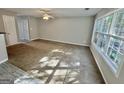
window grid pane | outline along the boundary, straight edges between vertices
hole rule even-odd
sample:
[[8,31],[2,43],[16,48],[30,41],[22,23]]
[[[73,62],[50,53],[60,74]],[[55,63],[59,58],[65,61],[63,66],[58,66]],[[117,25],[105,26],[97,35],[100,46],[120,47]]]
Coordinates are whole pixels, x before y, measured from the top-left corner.
[[[96,27],[95,32],[95,34],[94,41],[96,45],[99,49],[101,52],[102,53],[107,57],[107,59],[111,60],[111,63],[113,63],[112,65],[117,69],[123,60],[122,60],[124,56],[124,41],[120,38],[117,37],[124,37],[124,10],[120,10],[120,11],[113,13],[112,14],[105,17],[97,20],[96,22],[95,29]],[[114,18],[114,22],[113,20]]]

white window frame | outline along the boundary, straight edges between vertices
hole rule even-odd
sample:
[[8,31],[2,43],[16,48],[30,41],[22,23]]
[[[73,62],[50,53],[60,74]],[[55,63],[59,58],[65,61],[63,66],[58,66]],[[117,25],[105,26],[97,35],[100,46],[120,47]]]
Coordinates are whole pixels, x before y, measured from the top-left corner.
[[[98,52],[103,58],[110,68],[113,73],[114,73],[116,77],[118,77],[122,66],[123,64],[123,62],[121,62],[117,69],[115,68],[113,63],[110,59],[109,57],[108,59],[108,56],[102,52],[100,48],[96,45],[94,41],[95,37],[96,32],[97,33],[101,33],[102,35],[106,35],[107,36],[108,35],[110,37],[114,37],[118,38],[122,40],[124,40],[124,37],[120,36],[118,36],[111,34],[114,24],[114,23],[116,19],[116,14],[118,13],[115,13],[119,11],[122,9],[118,9],[116,10],[115,10],[106,14],[106,15],[100,17],[95,20],[94,29],[93,30],[93,34],[91,42],[92,42],[93,46],[95,46],[95,48]],[[113,15],[112,23],[111,24],[109,33],[97,32],[95,31],[96,27],[95,28],[96,24],[97,20],[98,20],[107,16],[111,15],[112,13]],[[106,54],[107,52],[109,47],[108,45],[107,49]],[[100,30],[102,28],[101,26]],[[109,42],[110,44],[110,39]]]

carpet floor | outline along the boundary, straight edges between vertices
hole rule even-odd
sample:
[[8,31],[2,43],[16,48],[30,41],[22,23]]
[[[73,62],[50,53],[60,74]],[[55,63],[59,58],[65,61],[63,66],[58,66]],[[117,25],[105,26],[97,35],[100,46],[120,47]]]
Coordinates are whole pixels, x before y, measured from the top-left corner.
[[103,84],[104,82],[104,81],[101,75],[93,57],[89,48],[87,47],[78,46],[74,45],[60,43],[47,41],[45,40],[35,40],[30,42],[16,45],[11,46],[7,48],[9,59],[9,61],[8,62],[14,65],[28,73],[28,74],[32,75],[36,78],[41,80],[44,84],[49,84],[47,83],[54,84]]

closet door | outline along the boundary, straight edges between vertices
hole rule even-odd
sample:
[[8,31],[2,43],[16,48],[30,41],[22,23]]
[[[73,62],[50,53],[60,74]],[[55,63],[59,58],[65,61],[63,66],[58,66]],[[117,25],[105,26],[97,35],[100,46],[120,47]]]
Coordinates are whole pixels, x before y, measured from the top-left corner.
[[11,16],[3,15],[3,19],[5,31],[7,34],[6,35],[7,45],[13,45],[18,43],[17,37],[16,28],[15,20],[14,16]]
[[29,35],[29,31],[28,22],[28,18],[26,17],[17,17],[16,20],[17,18],[17,23],[19,35],[19,40],[22,41],[29,41],[30,40]]

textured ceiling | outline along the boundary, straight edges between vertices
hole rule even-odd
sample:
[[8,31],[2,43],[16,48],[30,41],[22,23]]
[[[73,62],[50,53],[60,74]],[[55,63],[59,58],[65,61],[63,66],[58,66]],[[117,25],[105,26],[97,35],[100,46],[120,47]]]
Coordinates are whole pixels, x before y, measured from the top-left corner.
[[[50,9],[46,8],[46,10],[50,10],[50,14],[55,17],[74,17],[89,16],[93,16],[102,9],[98,8],[91,8],[88,10],[83,9],[85,8],[52,8]],[[43,9],[41,8],[5,8],[5,10],[10,11],[17,13],[17,15],[25,15],[37,17],[40,17],[44,14],[39,11]]]

